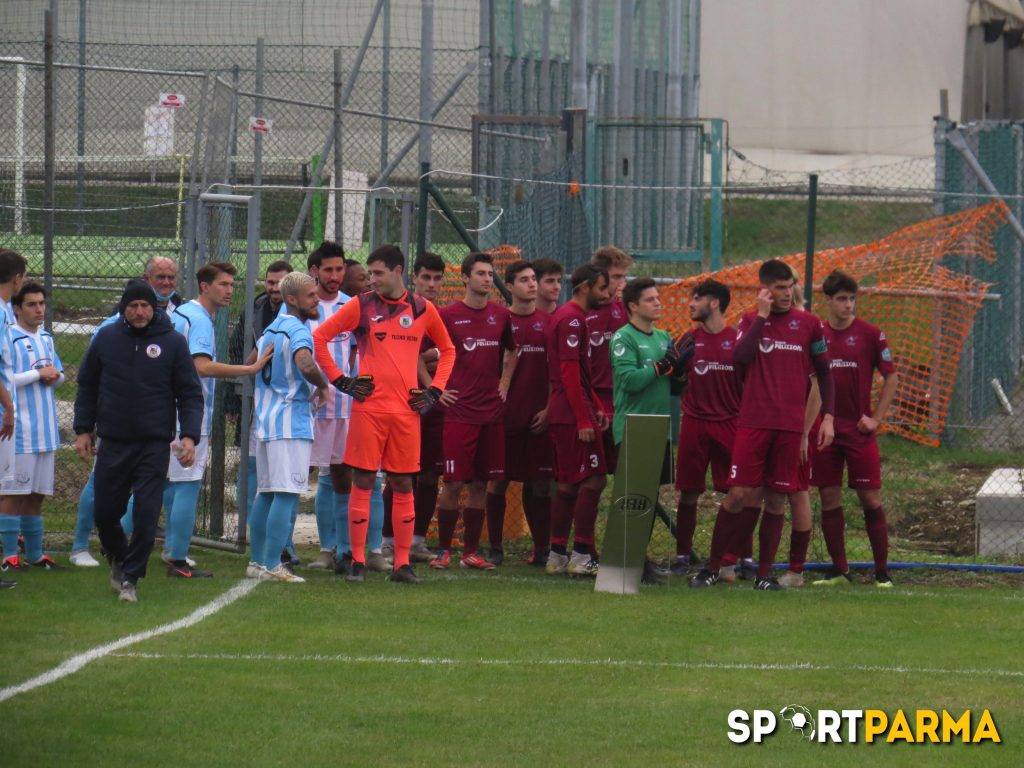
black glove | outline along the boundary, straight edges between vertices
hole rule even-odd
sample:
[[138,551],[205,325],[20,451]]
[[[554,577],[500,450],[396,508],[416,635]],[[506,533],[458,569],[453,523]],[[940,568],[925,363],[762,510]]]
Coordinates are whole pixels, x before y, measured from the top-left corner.
[[354,377],[348,377],[343,375],[332,381],[332,385],[344,394],[348,395],[360,402],[365,401],[373,392],[375,388],[372,375],[361,375]]
[[675,360],[672,370],[672,375],[678,377],[684,375],[686,366],[689,361],[692,357],[695,351],[695,337],[691,331],[677,338],[673,343],[672,350]]
[[442,394],[442,391],[436,387],[432,386],[425,389],[410,389],[409,407],[421,415],[425,415],[435,407],[439,401]]

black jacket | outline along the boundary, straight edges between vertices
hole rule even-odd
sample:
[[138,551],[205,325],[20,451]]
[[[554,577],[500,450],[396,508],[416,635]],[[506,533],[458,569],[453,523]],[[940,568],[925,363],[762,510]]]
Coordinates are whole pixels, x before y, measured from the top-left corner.
[[166,313],[158,311],[146,329],[137,330],[122,319],[100,330],[92,341],[79,368],[77,379],[78,386],[74,409],[74,430],[77,435],[96,431],[99,437],[123,441],[174,440],[176,417],[180,424],[180,436],[200,440],[204,404],[202,388],[185,338],[175,331]]
[[[253,335],[251,342],[254,346],[268,325],[273,322],[281,308],[281,304],[272,304],[267,293],[262,292],[255,297],[253,305],[254,312],[253,319]],[[244,331],[246,314],[244,309],[237,318],[228,343],[229,361],[233,364],[244,364],[245,346]],[[241,385],[237,384],[228,388],[224,403],[224,414],[229,415],[239,415],[241,411]],[[236,430],[234,445],[240,445],[240,430]]]

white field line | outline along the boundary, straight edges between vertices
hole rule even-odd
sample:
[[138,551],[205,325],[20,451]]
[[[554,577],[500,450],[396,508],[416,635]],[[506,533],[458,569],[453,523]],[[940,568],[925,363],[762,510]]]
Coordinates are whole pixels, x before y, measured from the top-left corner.
[[153,638],[193,626],[250,593],[259,582],[252,580],[243,580],[211,601],[178,620],[158,626],[152,629],[128,635],[112,642],[98,646],[68,659],[53,669],[19,684],[0,689],[0,703],[12,698],[17,695],[53,683],[78,671],[88,664],[98,659],[114,654],[124,648]]
[[112,654],[118,658],[165,660],[197,660],[251,662],[333,662],[347,664],[429,666],[448,667],[462,666],[505,667],[603,667],[725,671],[834,672],[850,672],[1024,678],[1024,671],[993,668],[945,668],[873,665],[827,665],[808,663],[707,662],[693,661],[661,661],[638,659],[595,659],[573,658],[547,659],[479,658],[460,659],[445,657],[423,657],[386,655],[306,654],[162,653],[127,652]]

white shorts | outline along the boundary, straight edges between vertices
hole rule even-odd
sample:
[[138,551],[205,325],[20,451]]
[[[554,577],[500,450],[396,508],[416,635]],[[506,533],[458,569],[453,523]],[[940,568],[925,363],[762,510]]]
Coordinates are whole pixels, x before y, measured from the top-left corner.
[[10,439],[4,440],[0,440],[0,482],[13,480],[16,468],[15,465],[15,438],[13,434]]
[[33,493],[52,496],[54,492],[55,451],[48,452],[16,454],[15,459],[15,469],[12,478],[3,480],[0,486],[0,494],[7,495],[28,495]]
[[177,440],[171,443],[171,450],[167,478],[171,482],[189,482],[202,480],[208,462],[209,452],[209,437],[202,437],[195,450],[195,460],[192,466],[187,468],[181,466],[175,454],[175,449],[178,444]]
[[307,439],[280,439],[258,442],[256,454],[257,480],[257,492],[269,493],[280,492],[301,494],[308,492],[308,479],[312,441]]
[[310,460],[310,466],[321,468],[342,464],[344,455],[348,432],[349,419],[314,419],[314,437]]

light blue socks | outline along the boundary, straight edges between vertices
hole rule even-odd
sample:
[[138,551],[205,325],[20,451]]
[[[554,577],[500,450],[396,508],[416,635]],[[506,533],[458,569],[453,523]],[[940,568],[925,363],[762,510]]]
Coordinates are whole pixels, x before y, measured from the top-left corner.
[[85,486],[82,490],[78,504],[76,524],[72,552],[76,552],[88,550],[91,532],[94,526],[95,506],[95,474],[91,472]]
[[335,507],[337,500],[330,474],[322,472],[319,476],[318,480],[314,507],[321,550],[333,551],[337,545]]
[[280,563],[280,554],[289,539],[294,523],[299,501],[299,494],[275,492],[269,508],[269,513],[267,519],[263,565],[269,569],[277,567]]
[[44,528],[42,515],[22,515],[20,519],[20,527],[24,539],[26,560],[31,563],[37,562],[43,558],[43,536]]
[[[166,539],[165,548],[171,560],[177,561],[186,560],[195,521],[201,485],[201,480],[168,484],[175,487],[173,493],[173,503],[166,513]],[[165,490],[165,503],[168,494]]]

